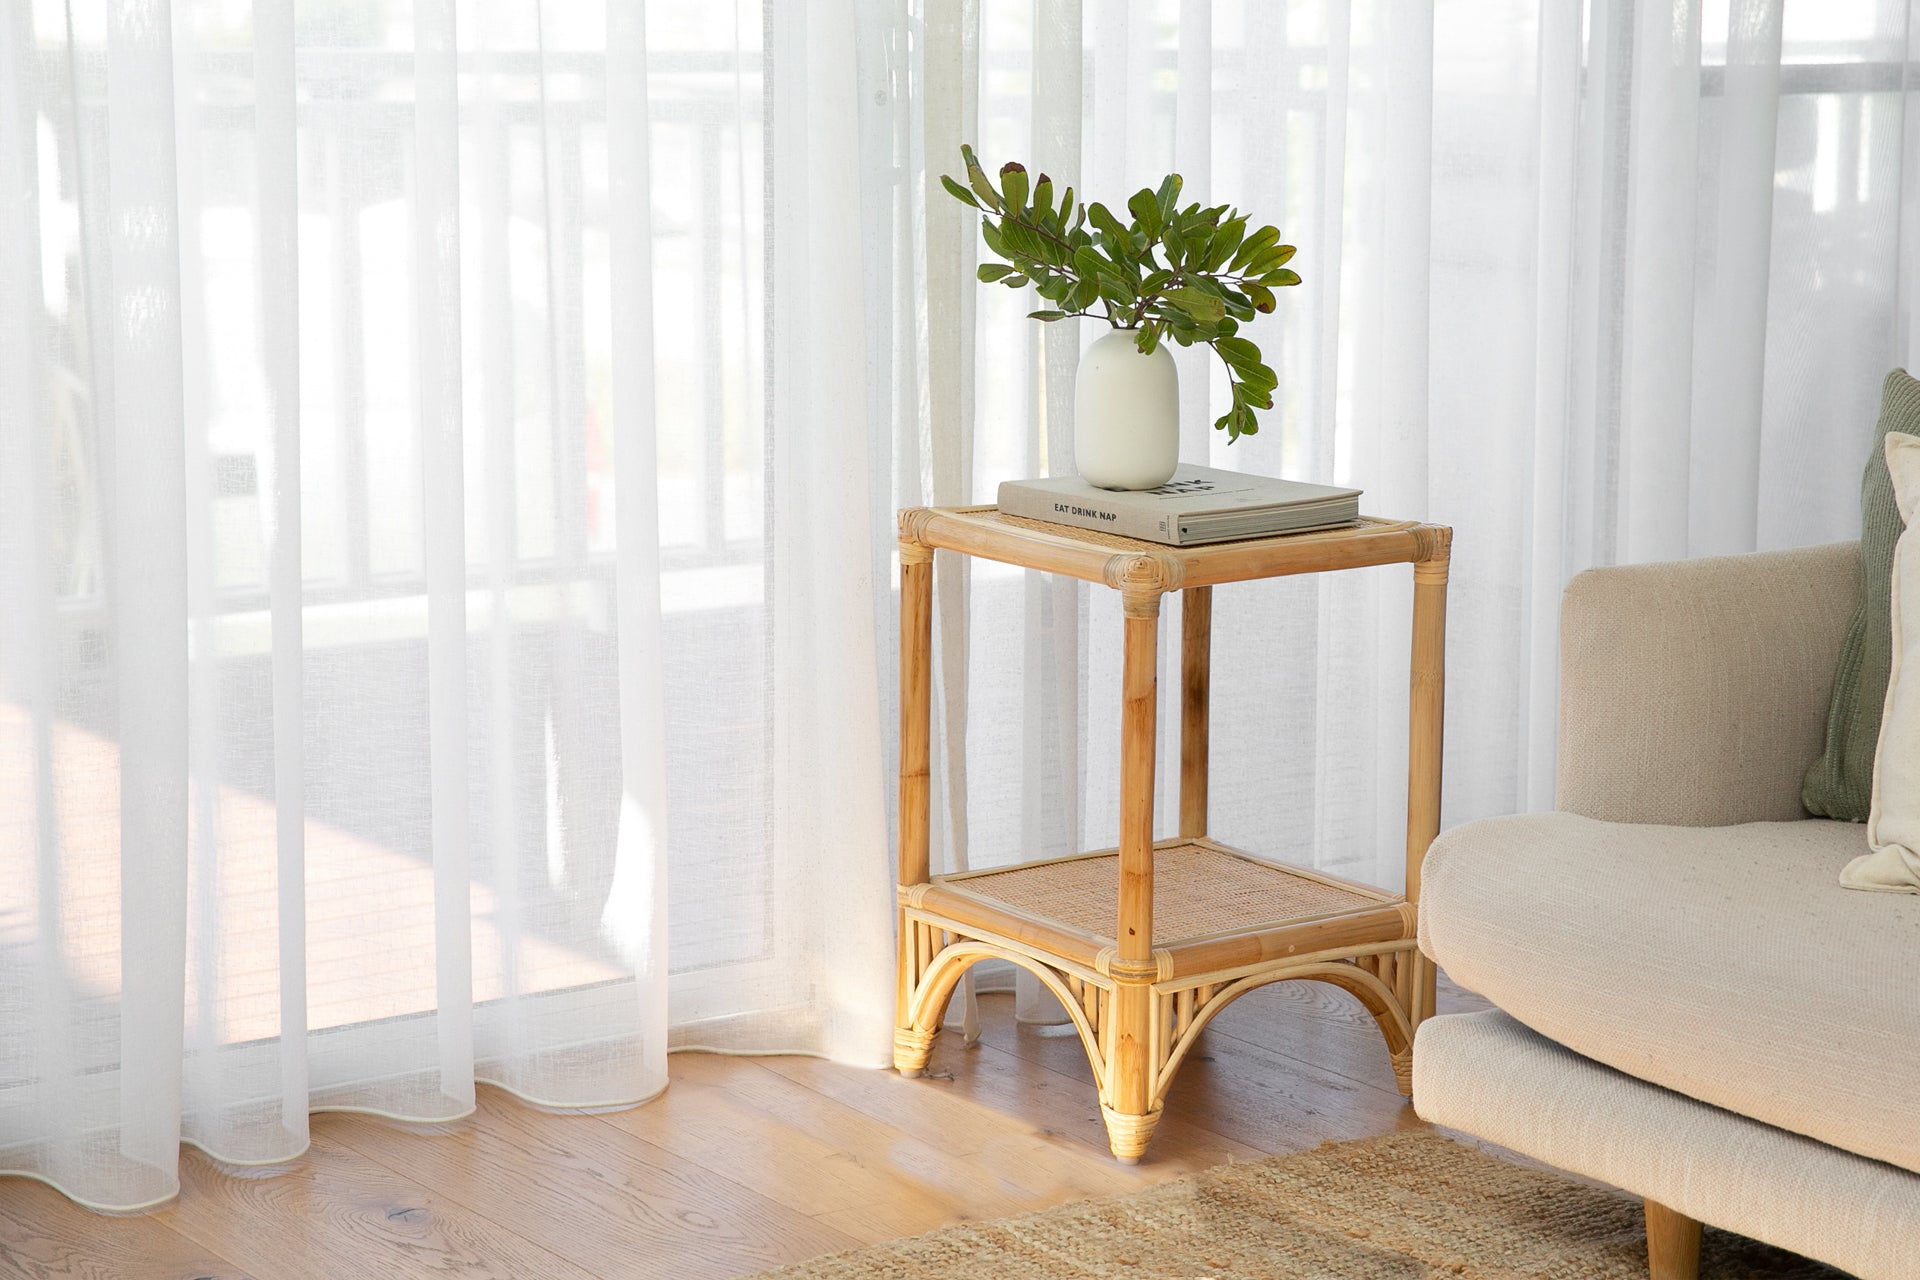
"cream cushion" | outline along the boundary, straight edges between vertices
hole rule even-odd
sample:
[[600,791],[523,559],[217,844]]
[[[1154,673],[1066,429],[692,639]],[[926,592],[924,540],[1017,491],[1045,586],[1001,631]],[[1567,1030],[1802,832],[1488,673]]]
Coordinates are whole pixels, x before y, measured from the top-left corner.
[[1858,597],[1859,549],[1852,543],[1746,555],[1587,570],[1568,583],[1562,604],[1561,691],[1556,808],[1610,821],[1707,826],[1803,818],[1801,782],[1824,739],[1838,652]]
[[1920,1254],[1920,1176],[1716,1108],[1595,1064],[1519,1025],[1498,1010],[1428,1019],[1419,1030],[1414,1061],[1414,1099],[1422,1119],[1456,1128],[1568,1171],[1596,1179],[1729,1229],[1841,1267],[1868,1280],[1912,1280]]
[[1915,533],[1916,513],[1920,511],[1920,437],[1889,432],[1884,449],[1904,530],[1895,548],[1892,573],[1892,661],[1874,762],[1868,841],[1873,851],[1851,862],[1842,872],[1841,883],[1849,888],[1920,894],[1920,533]]
[[1560,812],[1489,819],[1453,829],[1435,842],[1423,866],[1420,946],[1460,984],[1486,997],[1517,1020],[1578,1054],[1694,1098],[1901,1168],[1920,1173],[1920,1091],[1912,1088],[1920,1031],[1920,897],[1851,893],[1837,885],[1838,870],[1865,847],[1862,826],[1819,819],[1701,828],[1616,824]]

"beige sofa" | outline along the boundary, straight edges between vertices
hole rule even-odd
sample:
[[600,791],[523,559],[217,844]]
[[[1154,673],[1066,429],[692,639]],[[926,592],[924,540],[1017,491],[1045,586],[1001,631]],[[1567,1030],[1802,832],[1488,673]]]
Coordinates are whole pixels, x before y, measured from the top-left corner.
[[1563,602],[1558,812],[1480,820],[1442,835],[1424,862],[1420,946],[1459,984],[1488,998],[1497,1010],[1431,1019],[1420,1028],[1414,1054],[1414,1101],[1421,1116],[1647,1198],[1653,1275],[1692,1276],[1700,1220],[1794,1250],[1869,1278],[1920,1278],[1920,897],[1841,889],[1840,866],[1867,848],[1862,826],[1807,818],[1799,803],[1801,777],[1821,746],[1835,656],[1856,593],[1857,547],[1847,545],[1588,572],[1573,580]]

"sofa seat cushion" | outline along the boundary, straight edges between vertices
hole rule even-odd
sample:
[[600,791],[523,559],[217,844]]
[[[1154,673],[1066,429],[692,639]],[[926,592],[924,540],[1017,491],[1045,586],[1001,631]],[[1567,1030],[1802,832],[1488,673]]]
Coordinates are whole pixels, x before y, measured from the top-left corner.
[[1699,828],[1616,824],[1555,812],[1490,819],[1451,830],[1434,843],[1424,864],[1420,910],[1420,947],[1461,985],[1484,996],[1523,1024],[1581,1055],[1688,1096],[1910,1171],[1920,1167],[1920,898],[1850,892],[1837,885],[1838,870],[1866,847],[1860,825],[1820,820]]

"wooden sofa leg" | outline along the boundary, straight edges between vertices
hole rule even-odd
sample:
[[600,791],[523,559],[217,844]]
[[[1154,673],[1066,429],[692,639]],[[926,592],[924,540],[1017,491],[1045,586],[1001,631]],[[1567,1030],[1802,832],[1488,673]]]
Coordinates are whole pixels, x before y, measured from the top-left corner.
[[1650,1280],[1698,1280],[1702,1230],[1700,1222],[1649,1199],[1644,1201]]

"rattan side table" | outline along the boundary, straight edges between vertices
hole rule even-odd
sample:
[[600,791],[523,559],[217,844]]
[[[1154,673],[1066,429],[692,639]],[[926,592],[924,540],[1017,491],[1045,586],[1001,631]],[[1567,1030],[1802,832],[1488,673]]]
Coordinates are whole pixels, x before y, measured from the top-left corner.
[[[1137,1163],[1149,1141],[1172,1079],[1202,1028],[1228,1003],[1257,986],[1290,978],[1328,982],[1354,994],[1380,1025],[1402,1094],[1411,1094],[1412,1034],[1434,1007],[1434,971],[1414,945],[1421,862],[1439,826],[1446,594],[1451,532],[1446,526],[1369,518],[1340,530],[1177,548],[1009,516],[989,507],[905,509],[900,513],[901,633],[898,974],[894,1062],[902,1075],[919,1076],[960,975],[983,958],[1000,957],[1030,970],[1063,1003],[1093,1066],[1113,1154]],[[1414,566],[1405,896],[1254,856],[1206,837],[1211,593],[1214,584],[1403,562]],[[1120,591],[1124,608],[1120,847],[962,874],[929,875],[932,552],[937,548],[1070,576]],[[1183,592],[1180,835],[1153,841],[1158,617],[1163,593]]]

